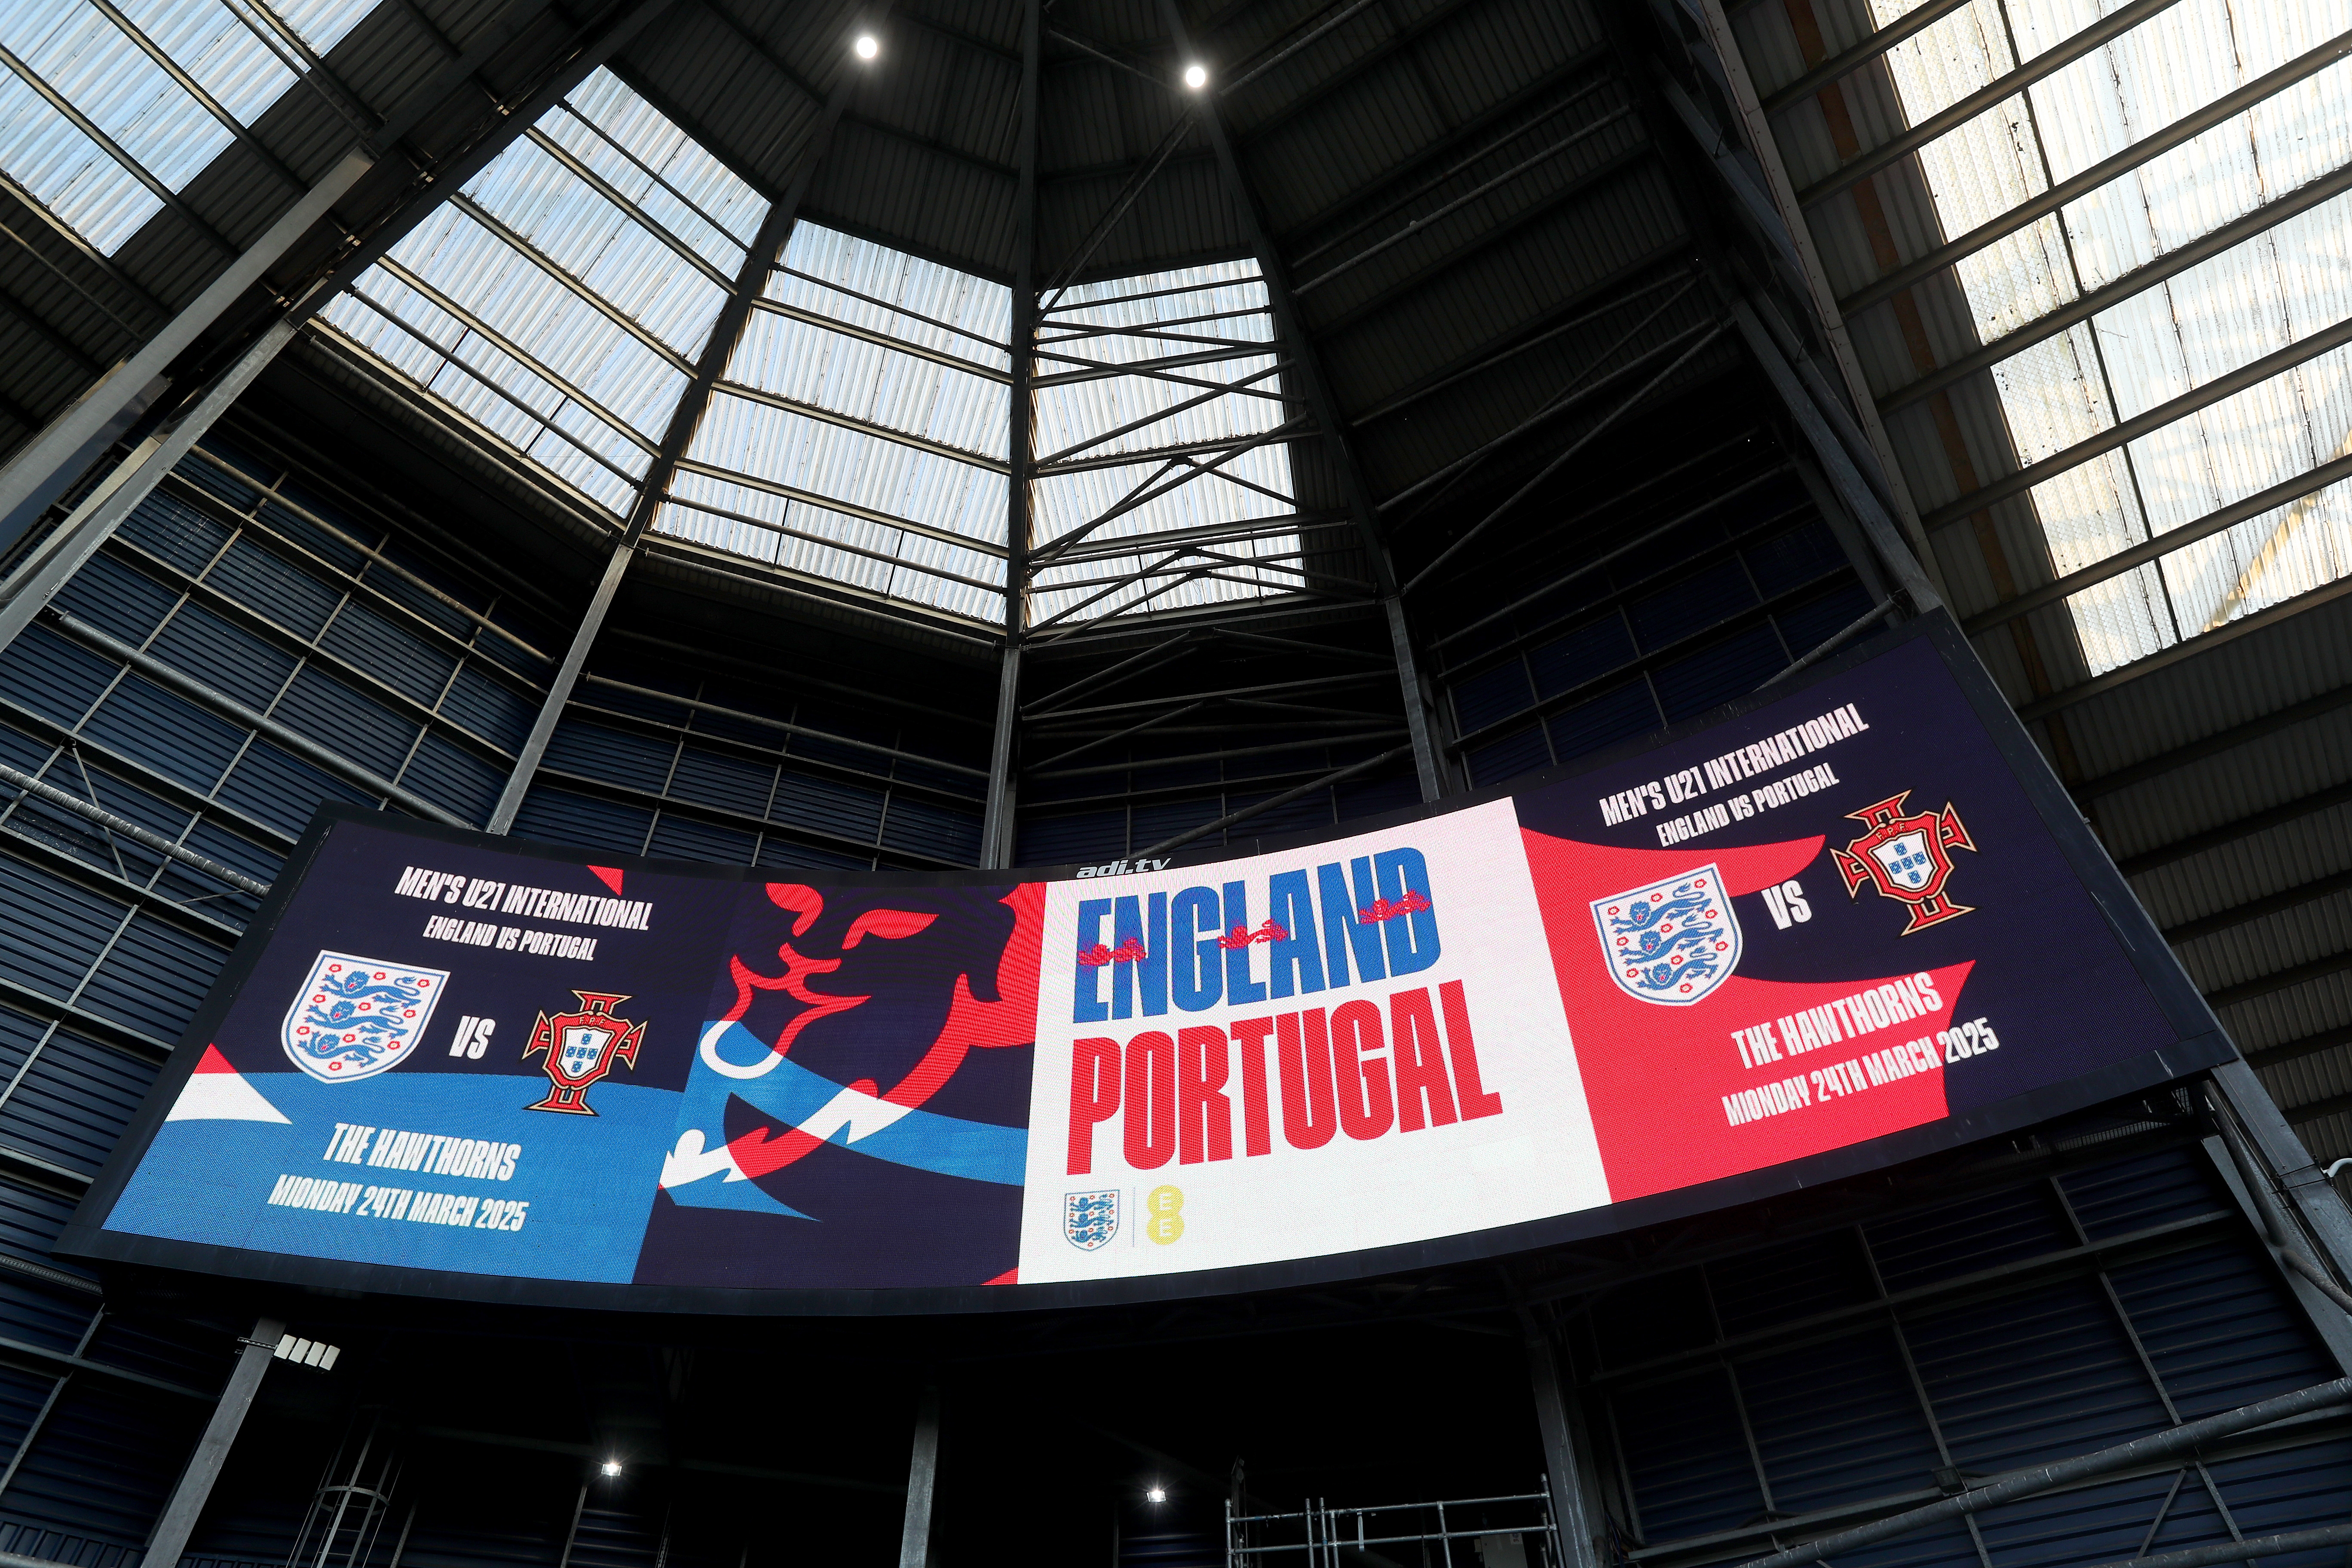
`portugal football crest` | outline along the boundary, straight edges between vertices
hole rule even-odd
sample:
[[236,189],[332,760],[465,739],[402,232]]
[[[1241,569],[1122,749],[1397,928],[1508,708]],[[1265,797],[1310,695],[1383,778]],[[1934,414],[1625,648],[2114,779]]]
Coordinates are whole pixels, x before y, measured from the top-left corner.
[[546,1099],[525,1109],[593,1116],[596,1114],[586,1103],[587,1089],[607,1074],[617,1060],[633,1070],[646,1025],[614,1016],[611,1009],[629,1000],[626,994],[574,992],[583,1010],[552,1016],[540,1014],[523,1058],[544,1051],[543,1068],[553,1085]]
[[298,991],[280,1027],[287,1057],[302,1071],[322,1083],[352,1082],[376,1075],[405,1060],[421,1038],[448,979],[447,972],[388,963],[341,952],[320,952]]
[[1094,1251],[1108,1244],[1118,1234],[1119,1196],[1116,1190],[1066,1194],[1065,1206],[1065,1234],[1071,1244],[1085,1251]]
[[1902,814],[1907,791],[1846,816],[1865,825],[1866,831],[1843,849],[1831,849],[1852,898],[1866,881],[1880,894],[1910,905],[1909,921],[1900,934],[1906,935],[1972,910],[1953,901],[1944,890],[1954,868],[1949,850],[1976,848],[1949,802],[1941,813]]
[[1735,969],[1743,948],[1740,930],[1717,867],[1710,864],[1593,901],[1591,907],[1612,980],[1622,990],[1642,1001],[1675,1005],[1694,1005],[1716,989]]

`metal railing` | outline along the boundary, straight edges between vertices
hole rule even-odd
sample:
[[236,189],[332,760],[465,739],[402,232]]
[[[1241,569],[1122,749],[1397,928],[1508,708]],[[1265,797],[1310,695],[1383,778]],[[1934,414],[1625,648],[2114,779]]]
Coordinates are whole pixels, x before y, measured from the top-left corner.
[[[1415,1568],[1496,1568],[1496,1551],[1468,1548],[1457,1558],[1455,1542],[1505,1538],[1516,1541],[1528,1568],[1561,1568],[1563,1561],[1549,1489],[1522,1494],[1360,1507],[1333,1507],[1321,1500],[1310,1500],[1300,1511],[1240,1515],[1228,1501],[1225,1521],[1225,1568],[1352,1568],[1372,1563],[1407,1563]],[[1402,1549],[1421,1548],[1410,1557]]]

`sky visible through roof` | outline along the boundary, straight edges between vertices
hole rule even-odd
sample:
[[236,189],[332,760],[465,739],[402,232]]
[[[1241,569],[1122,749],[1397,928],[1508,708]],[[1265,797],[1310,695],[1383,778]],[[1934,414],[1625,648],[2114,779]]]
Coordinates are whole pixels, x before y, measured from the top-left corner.
[[[761,195],[611,73],[600,68],[319,313],[320,326],[616,521],[629,515],[767,207]],[[803,220],[754,308],[655,519],[654,531],[898,601],[1001,626],[1006,596],[1011,401],[1010,294],[1005,287]],[[1045,303],[1035,360],[1032,545],[1049,555],[1031,584],[1028,620],[1056,623],[1288,592],[1301,582],[1289,460],[1275,333],[1255,263],[1237,260],[1066,288]],[[322,56],[373,7],[367,0],[0,0],[0,170],[97,250],[111,254],[217,156],[298,79],[299,52],[283,29]],[[161,51],[215,101],[184,89],[150,51]]]
[[[2035,463],[2352,317],[2352,194],[2327,200],[1998,363],[1992,371],[2020,460]],[[1930,144],[1919,154],[1947,237],[1969,232],[2352,27],[2352,0],[2184,0]],[[2352,64],[2337,64],[2291,86],[1959,263],[1957,269],[1982,340],[2013,331],[2352,162]],[[2340,458],[2352,457],[2352,348],[2336,348],[2035,486],[2032,492],[2058,574],[2074,572]],[[2352,480],[2327,487],[2076,594],[2066,601],[2095,675],[2352,574]],[[1978,0],[1888,53],[1907,119],[1915,125],[2118,8],[2091,0]],[[1885,26],[1911,6],[1873,0],[1876,22]]]
[[102,254],[112,255],[164,205],[163,197],[40,91],[41,85],[66,100],[102,136],[164,188],[178,194],[231,142],[235,133],[135,40],[130,28],[144,36],[241,125],[249,127],[299,80],[284,39],[271,37],[273,20],[291,29],[312,52],[323,56],[373,8],[378,0],[285,0],[265,6],[243,0],[4,0],[0,12],[0,171]]

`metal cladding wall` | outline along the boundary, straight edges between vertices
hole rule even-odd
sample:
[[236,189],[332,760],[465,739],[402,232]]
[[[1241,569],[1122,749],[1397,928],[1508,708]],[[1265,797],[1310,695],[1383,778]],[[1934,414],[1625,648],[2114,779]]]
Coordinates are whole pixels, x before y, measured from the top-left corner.
[[[2213,1141],[2181,1133],[2084,1159],[2029,1181],[1991,1182],[1948,1199],[1651,1277],[1600,1297],[1564,1330],[1605,1516],[1621,1562],[1739,1561],[1827,1529],[1933,1500],[1982,1477],[2063,1458],[2342,1375],[2343,1322],[2332,1352],[2256,1244]],[[2091,1563],[2338,1522],[2352,1482],[2352,1437],[2340,1415],[2224,1442],[2185,1468],[2145,1467],[1838,1555],[1837,1563],[1894,1568]],[[2298,1567],[2341,1560],[2337,1548],[2271,1560]]]
[[[2065,1154],[2062,1174],[1907,1203],[1848,1228],[1720,1252],[1703,1265],[1607,1290],[1562,1323],[1618,1562],[1740,1560],[1795,1521],[1935,1496],[1938,1471],[1975,1473],[2074,1452],[2330,1375],[2333,1357],[2201,1146],[2180,1130]],[[320,801],[395,799],[395,809],[476,823],[487,814],[566,627],[551,625],[385,517],[334,503],[225,445],[190,460],[0,661],[0,762],[267,881]],[[0,1551],[108,1568],[131,1563],[226,1372],[232,1325],[107,1313],[96,1280],[47,1250],[240,931],[253,900],[8,785],[0,799]],[[586,683],[519,830],[635,852],[783,864],[938,866],[969,856],[970,758],[912,756],[925,738],[856,715],[774,710],[718,679],[653,694],[641,669]],[[1720,654],[1724,697],[1752,687],[1867,604],[1812,520],[1769,496],[1706,546],[1525,627],[1524,648],[1489,647],[1452,689],[1466,730],[1552,720],[1551,752],[1569,757],[1556,718],[1589,700],[1548,664],[1558,638],[1619,623],[1654,661],[1609,677],[1664,694],[1668,666]],[[1896,1542],[1868,1563],[2061,1568],[2130,1555],[2144,1535],[2163,1546],[2334,1521],[2352,1476],[2352,1441],[2326,1423],[2266,1454],[2251,1445],[2186,1473],[2126,1479],[1988,1518],[1983,1531]],[[433,1568],[552,1567],[573,1501],[576,1459],[503,1456],[503,1501],[456,1486],[416,1518],[411,1560]],[[189,1563],[283,1563],[321,1457],[292,1441],[263,1491],[230,1488],[195,1537]],[[573,1559],[601,1568],[650,1568],[662,1551],[660,1521],[625,1510],[585,1510]],[[1641,710],[1625,734],[1691,710],[1680,702]],[[319,1380],[321,1425],[341,1421],[333,1379]],[[1645,619],[1665,594],[1685,618],[1664,629]]]

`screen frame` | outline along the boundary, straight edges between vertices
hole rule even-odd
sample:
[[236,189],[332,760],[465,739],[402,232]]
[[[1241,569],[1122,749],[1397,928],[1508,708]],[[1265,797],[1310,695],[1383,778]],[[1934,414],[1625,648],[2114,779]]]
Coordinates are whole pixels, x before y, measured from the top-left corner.
[[[2241,1060],[2239,1053],[1948,612],[1939,609],[1885,630],[1807,669],[1707,712],[1599,752],[1489,787],[1319,830],[1258,837],[1173,855],[1173,867],[1240,859],[1437,816],[1575,778],[1722,725],[1924,637],[1933,646],[2178,1039],[2141,1056],[1918,1127],[1727,1177],[1539,1220],[1371,1249],[1220,1268],[1077,1281],[997,1286],[793,1289],[612,1284],[473,1274],[312,1258],[106,1231],[105,1221],[303,883],[334,824],[385,815],[343,801],[320,805],[115,1149],[60,1236],[56,1253],[105,1264],[361,1293],[549,1308],[730,1316],[888,1316],[1061,1310],[1227,1295],[1359,1280],[1518,1254],[1725,1209],[1922,1158]],[[977,871],[868,871],[844,874],[871,887],[1070,880],[1078,866]],[[578,866],[584,850],[404,819],[403,833]],[[719,880],[770,882],[781,868],[599,856],[653,872]]]

